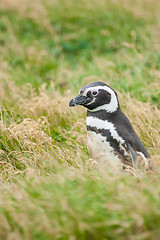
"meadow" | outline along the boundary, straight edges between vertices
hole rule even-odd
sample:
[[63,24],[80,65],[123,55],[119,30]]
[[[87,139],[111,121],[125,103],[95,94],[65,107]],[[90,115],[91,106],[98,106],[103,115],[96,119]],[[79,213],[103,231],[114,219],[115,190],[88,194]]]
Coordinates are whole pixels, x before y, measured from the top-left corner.
[[[0,182],[0,239],[5,240],[50,240],[100,240],[104,239],[155,240],[160,240],[160,89],[160,4],[158,0],[98,0],[33,0],[0,0]],[[80,107],[70,109],[68,105],[71,98],[77,95],[81,87],[93,81],[103,80],[117,91],[122,109],[129,118],[137,133],[152,156],[150,163],[151,169],[147,171],[139,170],[115,174],[106,169],[101,169],[89,156],[86,145],[86,129],[85,122],[86,110]]]

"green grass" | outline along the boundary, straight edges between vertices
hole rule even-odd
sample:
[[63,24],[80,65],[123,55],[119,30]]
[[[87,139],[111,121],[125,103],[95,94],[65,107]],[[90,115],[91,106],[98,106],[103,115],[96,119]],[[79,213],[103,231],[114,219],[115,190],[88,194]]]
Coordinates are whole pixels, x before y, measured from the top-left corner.
[[[0,8],[0,142],[0,177],[1,183],[0,190],[0,239],[33,239],[40,240],[55,239],[62,240],[121,239],[138,240],[159,239],[160,206],[159,177],[159,155],[160,142],[159,138],[160,114],[160,84],[159,20],[159,3],[155,0],[151,2],[141,1],[106,0],[102,1],[88,0],[24,1],[1,1]],[[79,92],[80,87],[98,79],[104,81],[114,88],[118,93],[122,108],[130,119],[136,131],[152,155],[153,171],[149,172],[134,171],[132,176],[123,172],[117,175],[106,169],[102,170],[89,157],[86,145],[85,110],[81,108],[69,109],[68,104],[69,100]]]
[[[99,176],[94,173],[94,177],[83,174],[78,171],[73,174],[72,169],[67,168],[55,176],[51,176],[47,178],[43,178],[36,180],[32,177],[25,183],[20,179],[16,184],[12,185],[11,190],[6,189],[6,193],[9,197],[6,199],[1,211],[8,222],[10,229],[17,237],[33,239],[68,239],[72,237],[76,239],[124,239],[124,237],[127,239],[158,239],[159,229],[159,217],[156,210],[160,208],[159,197],[160,192],[158,190],[156,198],[153,187],[148,189],[148,180],[150,187],[151,182],[146,178],[143,179],[143,183],[133,177],[111,176],[112,175]],[[63,174],[66,181],[61,180],[59,174]],[[132,193],[130,192],[131,184],[133,188]],[[149,205],[152,201],[152,206]],[[5,228],[4,223],[2,226]],[[26,225],[26,220],[28,224]]]
[[[153,82],[154,72],[159,70],[159,55],[153,45],[152,33],[148,27],[152,25],[156,22],[153,9],[153,16],[146,18],[145,14],[149,13],[149,7],[144,15],[143,11],[138,18],[136,12],[132,14],[132,8],[126,7],[124,3],[101,2],[97,4],[91,0],[84,4],[65,1],[58,1],[51,5],[43,4],[47,13],[42,16],[43,22],[39,21],[37,14],[33,17],[18,15],[16,11],[9,9],[1,11],[1,20],[0,28],[2,33],[0,41],[2,48],[6,50],[3,56],[4,61],[7,61],[9,70],[13,80],[19,85],[28,82],[37,88],[45,81],[49,86],[49,81],[69,83],[75,91],[79,87],[84,77],[94,75],[100,78],[105,79],[115,87],[118,91],[129,91],[132,96],[144,101],[150,101],[159,105],[159,92],[155,88],[151,86],[148,92],[144,92],[144,89]],[[58,80],[59,74],[63,74],[64,70],[71,72],[68,80],[65,75]],[[36,1],[35,8],[39,4]],[[141,7],[145,6],[144,2]]]

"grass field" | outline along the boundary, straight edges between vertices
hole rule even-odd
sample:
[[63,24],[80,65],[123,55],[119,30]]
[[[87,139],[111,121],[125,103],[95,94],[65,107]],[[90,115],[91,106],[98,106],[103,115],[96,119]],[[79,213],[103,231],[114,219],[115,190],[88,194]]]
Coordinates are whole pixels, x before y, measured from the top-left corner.
[[[0,182],[0,239],[15,240],[49,240],[100,240],[104,239],[155,240],[160,240],[160,90],[160,35],[159,31],[160,23],[160,5],[158,0],[107,0],[82,0],[76,1],[68,0],[0,0]],[[68,106],[69,100],[78,93],[81,86],[96,80],[101,80],[106,82],[118,92],[119,97],[122,108],[131,121],[137,133],[152,156],[151,162],[152,170],[146,172],[142,171],[135,171],[130,174],[122,172],[115,174],[106,169],[102,171],[89,156],[86,145],[85,109],[78,107],[71,110]]]

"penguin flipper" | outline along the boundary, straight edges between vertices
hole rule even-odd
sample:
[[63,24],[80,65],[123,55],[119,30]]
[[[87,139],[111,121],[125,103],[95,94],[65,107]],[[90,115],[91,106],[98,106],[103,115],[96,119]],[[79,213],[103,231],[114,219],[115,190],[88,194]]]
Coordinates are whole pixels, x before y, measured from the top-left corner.
[[148,167],[148,162],[146,158],[142,152],[135,151],[131,144],[129,142],[127,145],[129,152],[131,156],[132,162],[133,167],[136,168],[136,161],[138,157],[139,157],[144,160],[145,168],[146,170]]
[[133,167],[135,168],[136,160],[138,156],[138,153],[136,152],[135,151],[129,142],[127,145],[131,158]]

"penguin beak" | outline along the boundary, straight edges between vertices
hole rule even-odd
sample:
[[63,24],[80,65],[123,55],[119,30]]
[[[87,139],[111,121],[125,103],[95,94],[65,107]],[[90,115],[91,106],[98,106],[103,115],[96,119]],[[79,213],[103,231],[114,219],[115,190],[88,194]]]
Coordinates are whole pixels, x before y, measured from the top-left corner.
[[77,105],[82,105],[87,101],[87,97],[82,95],[78,95],[78,96],[74,98],[69,102],[69,106],[72,107],[76,106]]

